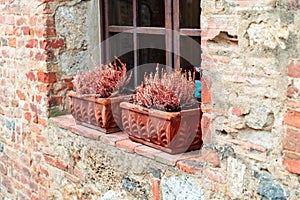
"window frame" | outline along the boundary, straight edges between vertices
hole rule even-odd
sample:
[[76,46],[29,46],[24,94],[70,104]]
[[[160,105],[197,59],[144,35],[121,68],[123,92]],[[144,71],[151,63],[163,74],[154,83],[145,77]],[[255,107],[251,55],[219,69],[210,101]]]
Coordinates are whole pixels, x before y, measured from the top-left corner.
[[[199,37],[201,42],[201,0],[199,0],[199,7],[200,11],[199,16],[199,28],[180,28],[180,0],[164,0],[165,4],[165,27],[141,27],[137,26],[137,0],[132,0],[133,8],[133,26],[127,26],[109,25],[109,0],[99,0],[100,6],[100,14],[101,22],[100,26],[101,40],[104,41],[109,37],[110,33],[114,33],[125,32],[133,34],[134,69],[134,77],[136,82],[138,59],[138,34],[152,34],[165,35],[166,49],[166,65],[176,69],[180,69],[180,57],[181,53],[180,50],[181,44],[180,40],[181,36]],[[102,54],[102,59],[103,57],[105,61],[109,61],[109,44],[107,43]],[[200,54],[199,57],[200,60]]]

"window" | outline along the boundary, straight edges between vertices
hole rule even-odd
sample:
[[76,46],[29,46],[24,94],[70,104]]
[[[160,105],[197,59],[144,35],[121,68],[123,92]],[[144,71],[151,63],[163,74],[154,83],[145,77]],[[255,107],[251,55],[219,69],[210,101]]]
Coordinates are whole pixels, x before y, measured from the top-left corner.
[[145,72],[153,70],[154,64],[152,63],[157,63],[174,68],[180,68],[178,67],[189,68],[192,66],[199,66],[201,53],[200,46],[200,0],[108,0],[101,0],[102,26],[102,40],[105,41],[109,38],[115,38],[106,42],[103,53],[103,57],[106,62],[112,60],[114,55],[116,55],[127,64],[128,68],[134,70],[134,79],[135,85],[139,83]]

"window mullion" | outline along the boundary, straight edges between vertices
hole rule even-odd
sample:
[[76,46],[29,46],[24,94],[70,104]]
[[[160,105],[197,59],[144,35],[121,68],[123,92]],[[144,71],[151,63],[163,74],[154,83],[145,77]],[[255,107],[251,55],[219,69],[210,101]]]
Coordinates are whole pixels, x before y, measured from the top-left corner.
[[179,34],[180,28],[180,22],[179,20],[180,16],[179,0],[173,0],[173,34],[174,32],[173,36],[174,60],[174,67],[175,69],[179,69],[180,67],[180,32]]
[[105,26],[104,31],[104,37],[102,38],[105,38],[105,42],[103,42],[105,50],[104,54],[105,62],[106,64],[109,61],[110,44],[108,43],[109,39],[108,41],[109,35],[109,5],[108,0],[104,0],[104,28]]
[[138,48],[137,31],[137,0],[133,0],[133,40],[134,56],[134,85],[137,86],[138,74]]
[[173,67],[172,54],[173,50],[172,37],[172,0],[165,0],[165,18],[166,40],[165,38],[166,44],[166,66],[171,67]]

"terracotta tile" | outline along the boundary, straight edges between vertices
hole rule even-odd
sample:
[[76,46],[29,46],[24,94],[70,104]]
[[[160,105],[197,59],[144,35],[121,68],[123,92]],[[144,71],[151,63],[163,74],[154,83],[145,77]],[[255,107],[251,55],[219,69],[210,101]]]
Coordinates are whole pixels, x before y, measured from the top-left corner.
[[155,178],[153,179],[152,180],[152,192],[155,200],[160,200],[160,180]]
[[79,135],[95,140],[100,140],[101,137],[105,135],[105,134],[99,131],[89,128],[79,125],[76,125],[71,127],[71,131],[72,131]]
[[118,133],[108,134],[104,134],[100,139],[103,143],[108,144],[114,146],[116,145],[116,142],[123,140],[128,138],[128,135],[122,132],[116,132]]
[[161,151],[147,146],[141,145],[142,146],[138,146],[135,148],[135,152],[140,155],[144,156],[151,159],[155,159],[155,155],[161,153]]
[[134,151],[136,147],[141,146],[141,144],[134,142],[129,139],[124,139],[126,140],[117,141],[116,143],[116,147],[118,147],[118,148],[126,151],[130,153],[134,153],[136,151]]
[[58,126],[65,129],[70,130],[70,127],[75,125],[75,123],[74,118],[70,115],[63,115],[65,116],[61,116],[53,118],[50,119],[50,122],[54,123]]
[[179,160],[184,160],[189,158],[198,157],[199,155],[199,150],[196,151],[193,151],[185,153],[177,154],[174,155],[163,152],[161,152],[155,155],[155,160],[156,160],[164,164],[170,165],[174,167]]
[[197,174],[201,171],[203,170],[203,165],[204,167],[205,161],[200,157],[192,158],[181,160],[177,162],[176,167],[180,170],[190,174]]

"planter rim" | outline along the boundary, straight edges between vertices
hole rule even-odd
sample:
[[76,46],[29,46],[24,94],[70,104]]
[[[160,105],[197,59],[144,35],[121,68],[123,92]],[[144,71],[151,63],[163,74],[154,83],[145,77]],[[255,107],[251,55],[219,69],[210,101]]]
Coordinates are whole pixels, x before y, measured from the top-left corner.
[[68,94],[69,97],[84,99],[88,101],[93,102],[99,103],[104,105],[111,104],[112,101],[116,101],[121,100],[128,97],[129,99],[130,95],[119,96],[115,97],[109,97],[105,98],[95,97],[91,95],[81,95],[77,93],[74,91],[69,91]]
[[121,102],[120,107],[123,109],[132,110],[130,111],[139,112],[152,116],[154,116],[165,119],[170,120],[173,118],[181,117],[182,114],[185,114],[197,112],[201,111],[201,108],[196,108],[185,110],[184,110],[177,112],[168,112],[155,109],[150,109],[143,107],[142,106],[127,102]]

